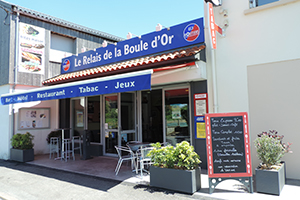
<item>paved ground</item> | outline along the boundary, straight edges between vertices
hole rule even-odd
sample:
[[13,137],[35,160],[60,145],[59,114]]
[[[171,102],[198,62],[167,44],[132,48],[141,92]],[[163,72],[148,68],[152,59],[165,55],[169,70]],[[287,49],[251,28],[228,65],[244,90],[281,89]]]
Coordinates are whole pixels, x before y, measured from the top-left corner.
[[0,200],[29,200],[41,199],[45,200],[50,199],[109,199],[117,200],[120,199],[141,200],[153,200],[157,199],[161,200],[168,199],[176,200],[187,199],[202,199],[208,200],[217,198],[208,197],[197,195],[191,195],[153,188],[146,185],[129,183],[79,174],[32,165],[24,163],[16,163],[18,162],[0,160]]

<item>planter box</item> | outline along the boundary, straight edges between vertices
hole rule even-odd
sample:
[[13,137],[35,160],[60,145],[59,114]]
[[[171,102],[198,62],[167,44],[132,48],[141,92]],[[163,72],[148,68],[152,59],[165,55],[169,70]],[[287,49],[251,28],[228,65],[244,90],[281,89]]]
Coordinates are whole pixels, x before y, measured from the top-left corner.
[[199,167],[198,169],[192,170],[182,170],[174,169],[162,168],[151,166],[150,167],[150,185],[156,187],[172,190],[191,194],[201,189],[201,168]]
[[280,195],[280,193],[282,189],[285,184],[285,167],[283,162],[282,165],[278,171],[274,170],[265,170],[257,169],[255,170],[256,174],[256,191],[262,193],[272,194],[276,195]]
[[26,162],[33,161],[34,159],[34,149],[20,150],[22,149],[11,149],[10,155],[10,159],[15,161],[22,162]]

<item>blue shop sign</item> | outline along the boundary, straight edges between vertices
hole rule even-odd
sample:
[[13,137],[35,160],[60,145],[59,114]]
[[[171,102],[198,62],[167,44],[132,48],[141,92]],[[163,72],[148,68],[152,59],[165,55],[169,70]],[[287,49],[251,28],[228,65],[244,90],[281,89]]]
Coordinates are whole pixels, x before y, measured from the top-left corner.
[[124,92],[151,89],[151,76],[152,70],[149,70],[144,73],[128,73],[130,74],[112,76],[108,78],[99,78],[91,80],[62,84],[55,86],[49,86],[41,88],[29,90],[29,92],[25,92],[6,94],[1,96],[1,104],[5,105],[9,104],[25,102],[36,101],[41,101],[57,99],[71,98],[85,96],[91,96],[105,94]]
[[119,42],[115,45],[111,44],[106,47],[102,47],[79,54],[62,59],[61,74],[62,74],[109,64],[139,57],[157,53],[183,47],[188,46],[204,43],[204,37],[203,18],[199,18],[191,21],[170,27],[170,29],[164,29],[160,31],[156,32],[149,33],[141,36],[141,38],[136,37],[131,39]]

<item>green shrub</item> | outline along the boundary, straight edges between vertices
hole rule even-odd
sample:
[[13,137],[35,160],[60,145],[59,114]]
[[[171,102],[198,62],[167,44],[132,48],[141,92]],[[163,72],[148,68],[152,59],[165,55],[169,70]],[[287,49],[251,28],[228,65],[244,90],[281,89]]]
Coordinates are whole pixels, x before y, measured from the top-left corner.
[[60,137],[61,139],[62,135],[62,131],[61,130],[57,130],[55,131],[51,131],[48,135],[46,139],[46,140],[49,145],[50,141],[50,138],[53,137]]
[[176,144],[176,148],[170,145],[162,147],[160,143],[156,143],[151,145],[155,148],[154,149],[150,151],[148,155],[150,156],[154,166],[156,166],[166,168],[172,168],[186,170],[192,170],[198,167],[201,162],[200,159],[199,155],[194,151],[194,147],[190,145],[187,141],[183,141],[183,142]]
[[14,135],[13,136],[11,140],[11,144],[14,149],[23,149],[21,150],[28,149],[32,149],[34,145],[33,142],[33,138],[35,137],[28,132],[27,132],[24,134],[18,133]]
[[285,155],[285,153],[291,152],[290,149],[290,143],[287,144],[283,143],[283,136],[278,135],[278,131],[273,130],[268,132],[263,132],[259,134],[258,133],[258,138],[256,138],[254,142],[257,152],[258,157],[262,162],[263,163],[262,167],[265,168],[270,169],[272,165],[276,165],[280,163],[281,158]]

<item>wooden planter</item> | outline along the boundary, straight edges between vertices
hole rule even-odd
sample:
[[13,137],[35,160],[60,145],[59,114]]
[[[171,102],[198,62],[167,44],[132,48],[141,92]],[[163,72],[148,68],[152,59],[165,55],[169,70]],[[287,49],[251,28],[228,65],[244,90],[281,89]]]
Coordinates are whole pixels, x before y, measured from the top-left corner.
[[13,149],[12,147],[10,154],[10,159],[15,161],[22,162],[26,162],[33,161],[34,159],[34,149],[28,149],[24,150],[18,149]]
[[256,190],[257,192],[270,194],[277,195],[279,196],[283,187],[285,184],[285,167],[283,162],[282,165],[278,171],[276,170],[269,170],[255,169],[256,174],[255,179],[256,177]]
[[186,193],[192,194],[197,191],[201,189],[201,168],[199,167],[198,169],[192,170],[182,170],[174,169],[162,168],[151,166],[150,167],[150,185],[156,187],[172,190],[181,192]]

